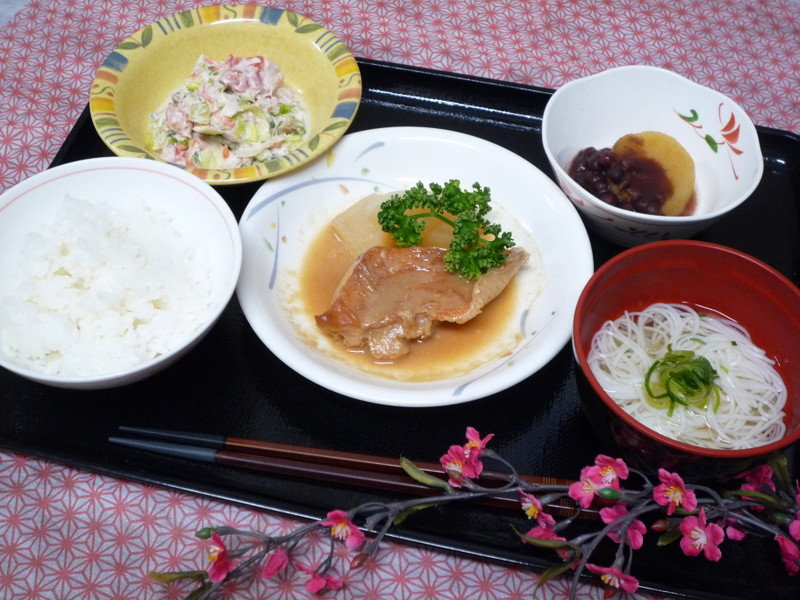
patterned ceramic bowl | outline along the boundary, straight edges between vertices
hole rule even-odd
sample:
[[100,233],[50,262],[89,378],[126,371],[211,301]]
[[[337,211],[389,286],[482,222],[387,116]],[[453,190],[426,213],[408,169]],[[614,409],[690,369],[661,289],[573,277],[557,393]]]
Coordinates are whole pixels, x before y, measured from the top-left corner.
[[[628,66],[609,70],[568,83],[556,91],[545,108],[542,127],[544,149],[559,184],[581,213],[590,229],[614,243],[628,247],[651,241],[690,237],[708,227],[747,199],[759,184],[763,171],[763,161],[756,129],[749,117],[738,105],[723,95],[667,70],[646,66]],[[598,149],[612,146],[623,135],[645,131],[658,131],[672,136],[689,152],[695,164],[695,191],[696,205],[692,215],[684,216],[666,216],[642,214],[608,205],[576,183],[567,173],[570,164],[581,149],[592,146]]]
[[304,141],[284,156],[233,169],[206,169],[184,167],[210,184],[229,184],[266,179],[292,170],[323,154],[340,139],[354,118],[361,99],[361,74],[355,59],[341,40],[314,21],[285,10],[254,5],[200,7],[161,19],[128,37],[108,56],[99,70],[91,87],[90,110],[94,125],[108,147],[119,156],[159,158],[153,151],[150,133],[150,117],[187,78],[201,54],[220,62],[230,55],[238,57],[263,56],[273,61],[282,72],[286,85],[298,93],[308,109],[310,122]]

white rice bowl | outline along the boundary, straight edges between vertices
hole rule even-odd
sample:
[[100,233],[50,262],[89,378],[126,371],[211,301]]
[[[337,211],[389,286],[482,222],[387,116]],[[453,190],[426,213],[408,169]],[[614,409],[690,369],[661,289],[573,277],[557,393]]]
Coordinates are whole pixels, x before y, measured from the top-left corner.
[[236,220],[224,200],[211,186],[185,171],[157,162],[134,158],[100,158],[65,164],[37,175],[0,194],[0,366],[29,379],[58,387],[85,389],[109,388],[132,383],[167,367],[195,346],[213,326],[233,295],[241,264],[241,241]]

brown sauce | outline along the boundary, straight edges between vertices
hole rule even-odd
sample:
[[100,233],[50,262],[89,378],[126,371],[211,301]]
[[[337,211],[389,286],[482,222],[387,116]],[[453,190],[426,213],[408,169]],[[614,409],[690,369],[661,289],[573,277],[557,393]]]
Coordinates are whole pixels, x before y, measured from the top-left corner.
[[[475,318],[463,325],[440,323],[429,338],[413,343],[409,354],[392,361],[377,361],[363,351],[349,349],[336,343],[337,357],[358,369],[390,378],[407,381],[428,381],[458,376],[511,352],[512,344],[499,345],[494,343],[508,328],[509,322],[515,311],[517,296],[516,284],[513,279],[511,284]],[[300,297],[302,305],[312,319],[329,308],[337,287],[355,258],[329,225],[313,241],[305,257],[300,274]]]

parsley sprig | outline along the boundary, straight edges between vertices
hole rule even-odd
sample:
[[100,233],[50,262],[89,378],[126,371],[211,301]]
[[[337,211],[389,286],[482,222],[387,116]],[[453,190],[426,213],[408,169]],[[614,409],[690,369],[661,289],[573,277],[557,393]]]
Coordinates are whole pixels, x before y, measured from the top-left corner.
[[[389,233],[400,247],[418,246],[422,241],[422,233],[425,228],[425,218],[433,217],[453,226],[453,239],[444,257],[445,269],[467,279],[476,279],[491,269],[504,264],[509,249],[515,245],[511,234],[503,231],[499,224],[489,222],[484,216],[491,210],[489,189],[474,182],[471,190],[461,190],[460,180],[450,180],[443,185],[432,183],[427,187],[420,182],[400,195],[393,196],[382,204],[377,217],[383,231]],[[428,209],[420,212],[406,213],[420,209]]]

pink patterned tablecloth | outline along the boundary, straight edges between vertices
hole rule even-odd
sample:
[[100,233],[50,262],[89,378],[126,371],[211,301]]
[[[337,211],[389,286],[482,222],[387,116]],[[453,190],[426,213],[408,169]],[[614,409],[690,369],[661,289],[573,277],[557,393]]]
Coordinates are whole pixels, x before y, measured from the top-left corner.
[[[358,56],[549,87],[614,66],[639,63],[666,67],[731,96],[747,110],[757,124],[800,133],[800,3],[795,0],[619,0],[318,0],[310,2],[276,0],[272,4],[309,16],[341,36]],[[193,537],[198,526],[224,524],[276,533],[296,527],[293,520],[201,498],[136,484],[9,452],[0,452],[0,598],[34,600],[180,598],[180,590],[155,584],[146,577],[149,570],[184,570],[206,568],[206,548]],[[89,85],[98,66],[120,40],[154,20],[193,6],[215,3],[180,0],[31,0],[0,33],[0,192],[47,167],[87,102]],[[529,599],[537,582],[536,574],[388,542],[377,560],[357,572],[347,573],[348,554],[336,555],[346,588],[327,597],[343,598]],[[301,580],[280,578],[230,590],[228,598],[306,598]],[[549,582],[538,597],[553,600],[568,597],[566,581]],[[603,598],[603,588],[584,586],[579,598]]]
[[[743,106],[757,124],[800,133],[800,4],[795,0],[694,0],[676,3],[663,0],[319,0],[271,2],[277,6],[307,15],[338,34],[358,56],[549,87],[614,66],[639,63],[666,67],[727,94]],[[0,36],[0,190],[46,168],[87,101],[89,84],[104,57],[125,37],[154,20],[184,9],[213,2],[178,0],[117,0],[108,3],[89,0],[31,0]]]

